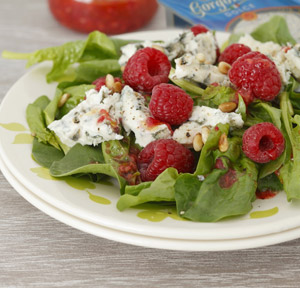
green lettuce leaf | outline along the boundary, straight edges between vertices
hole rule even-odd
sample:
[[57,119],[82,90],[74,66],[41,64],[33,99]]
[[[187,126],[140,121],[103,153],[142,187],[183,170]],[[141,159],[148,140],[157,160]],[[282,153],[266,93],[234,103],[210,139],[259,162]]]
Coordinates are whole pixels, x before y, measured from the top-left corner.
[[56,118],[60,119],[61,118],[78,105],[85,97],[85,92],[95,87],[95,85],[81,84],[82,85],[77,85],[68,87],[63,90],[61,94],[66,94],[64,93],[70,94],[70,96],[66,102],[59,110],[59,116]]
[[[252,203],[255,199],[255,195],[257,184],[257,169],[254,163],[247,158],[240,159],[240,167],[235,166],[234,169],[215,169],[206,177],[204,181],[199,180],[196,175],[186,174],[180,175],[176,181],[175,186],[175,197],[177,208],[177,212],[180,216],[193,221],[208,222],[215,222],[221,219],[232,216],[243,215],[249,212],[252,208]],[[221,184],[227,181],[228,178],[235,179],[234,183],[229,187],[225,187]]]
[[233,89],[229,87],[219,86],[208,86],[203,92],[201,96],[195,99],[194,100],[195,104],[200,106],[203,105],[208,106],[214,108],[216,108],[221,104],[225,102],[231,102],[235,101],[236,97],[235,96],[236,91]]
[[164,201],[173,202],[175,201],[174,194],[174,185],[178,176],[177,170],[173,168],[168,168],[156,178],[153,182],[146,184],[140,184],[141,190],[130,194],[125,194],[121,196],[117,203],[117,207],[120,211],[124,211],[126,209],[143,203],[150,202],[160,202]]
[[[141,182],[140,178],[140,174],[138,170],[134,159],[130,155],[130,146],[132,144],[129,137],[125,137],[120,141],[116,140],[106,141],[102,143],[102,149],[105,162],[106,163],[111,165],[118,175],[124,179],[129,185],[133,185],[137,184]],[[122,195],[124,191],[122,189],[121,193]]]
[[293,158],[291,160],[291,155],[286,155],[285,162],[283,166],[280,170],[280,176],[283,181],[284,192],[286,192],[288,201],[295,199],[300,199],[300,183],[299,179],[300,171],[300,116],[296,114],[293,118],[290,113],[289,106],[289,96],[288,92],[283,92],[280,96],[280,107],[282,111],[282,117],[287,136],[286,139],[286,144],[291,144]]
[[275,107],[274,107],[269,103],[259,101],[255,101],[248,106],[250,115],[254,118],[259,119],[265,122],[270,122],[274,124],[278,129],[281,129],[281,110]]
[[287,45],[288,43],[292,44],[296,44],[295,40],[290,33],[285,18],[281,16],[275,15],[269,21],[262,24],[255,29],[251,34],[252,37],[257,40],[261,42],[263,42],[272,41],[281,45]]
[[89,34],[87,40],[79,40],[66,43],[60,46],[47,48],[36,51],[32,53],[23,54],[21,53],[16,53],[5,51],[1,54],[4,58],[17,59],[28,59],[27,68],[35,64],[49,60],[54,62],[51,70],[46,77],[48,82],[58,81],[64,74],[70,66],[78,62],[96,59],[103,59],[112,58],[116,59],[118,55],[116,51],[115,46],[111,39],[104,34],[98,31],[96,31]]
[[283,186],[278,177],[275,173],[273,173],[263,178],[259,179],[258,183],[258,187],[257,187],[259,191],[271,190],[272,191],[279,191],[283,190]]
[[[119,176],[116,172],[112,165],[105,163],[101,147],[83,146],[79,144],[75,144],[63,158],[57,161],[54,161],[50,167],[50,175],[54,177],[77,176],[87,175],[92,179],[101,179],[96,174],[102,174],[107,175],[113,177],[117,179],[119,183],[120,189],[124,189],[125,184],[126,186],[126,181]],[[95,177],[91,176],[94,175]]]
[[200,157],[196,168],[195,174],[198,175],[205,175],[209,173],[212,169],[214,164],[214,160],[215,160],[213,153],[214,150],[218,149],[219,142],[220,136],[221,138],[222,133],[226,133],[227,136],[229,129],[229,125],[227,124],[219,124],[215,127],[219,127],[216,129],[211,129],[211,131],[206,142],[201,151]]
[[183,79],[178,79],[173,77],[175,70],[174,68],[171,68],[169,76],[169,78],[173,83],[189,93],[190,93],[193,95],[198,95],[196,96],[202,95],[202,94],[204,90],[197,85],[196,83]]
[[28,105],[26,109],[26,119],[29,126],[31,132],[38,140],[39,141],[44,143],[45,144],[49,143],[51,145],[58,149],[60,149],[60,147],[51,131],[47,129],[47,127],[45,117],[43,110],[47,105],[49,105],[50,101],[47,96],[40,96],[36,101],[31,104]]
[[102,60],[96,60],[86,61],[82,63],[80,63],[78,67],[76,69],[76,77],[77,81],[82,81],[90,83],[97,79],[98,78],[104,76],[108,74],[112,74],[114,76],[121,76],[121,68],[118,62],[118,60],[114,59],[106,59]]
[[39,142],[35,137],[33,141],[32,152],[32,156],[35,161],[42,166],[48,168],[50,168],[53,162],[61,160],[64,156],[64,152],[50,145]]

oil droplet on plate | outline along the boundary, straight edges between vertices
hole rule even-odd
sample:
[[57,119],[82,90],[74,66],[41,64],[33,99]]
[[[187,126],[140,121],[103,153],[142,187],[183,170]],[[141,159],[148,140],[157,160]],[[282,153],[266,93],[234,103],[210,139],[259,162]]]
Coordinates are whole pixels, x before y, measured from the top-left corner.
[[89,197],[92,201],[100,204],[107,205],[111,204],[111,201],[108,199],[101,196],[95,195],[89,192],[88,191]]
[[10,123],[0,123],[0,126],[8,130],[13,131],[17,131],[19,132],[28,130],[22,125],[22,124],[14,122]]
[[83,178],[67,177],[63,177],[65,178],[62,178],[67,184],[73,188],[77,189],[78,190],[95,189],[96,187],[97,186],[88,180]]
[[36,174],[37,174],[38,177],[48,180],[59,180],[55,178],[50,175],[49,170],[48,168],[42,167],[37,167],[35,168],[31,168],[30,170]]
[[14,144],[31,144],[33,142],[33,138],[31,134],[21,133],[16,135],[14,140],[13,143]]
[[250,213],[250,218],[255,219],[260,218],[264,218],[272,216],[278,213],[279,209],[278,207],[274,207],[274,208],[267,210],[259,211],[255,211]]

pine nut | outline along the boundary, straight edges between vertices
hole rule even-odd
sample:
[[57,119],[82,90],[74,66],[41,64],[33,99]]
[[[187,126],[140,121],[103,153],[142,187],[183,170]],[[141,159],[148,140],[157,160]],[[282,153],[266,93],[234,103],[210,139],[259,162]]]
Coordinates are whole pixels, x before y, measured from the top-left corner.
[[206,59],[205,60],[205,55],[202,53],[198,53],[197,55],[196,53],[196,58],[200,63],[204,63]]
[[67,93],[64,93],[61,97],[57,105],[59,109],[60,108],[66,103],[66,102],[70,97],[71,95]]
[[218,65],[219,72],[221,72],[223,74],[227,75],[229,70],[230,70],[231,66],[231,65],[225,62],[221,61]]
[[120,67],[121,72],[123,73],[125,69],[125,65],[124,65]]
[[165,52],[163,47],[159,45],[155,44],[153,44],[152,47],[153,48],[158,50],[164,53]]
[[202,126],[201,132],[202,136],[202,140],[204,144],[205,144],[207,140],[210,133],[210,129],[208,127],[204,126],[203,128]]
[[219,148],[220,152],[226,152],[228,149],[229,145],[227,135],[224,133],[223,133],[220,138],[219,141]]
[[200,133],[198,133],[198,135],[197,133],[193,139],[193,147],[196,152],[200,151],[202,149],[203,145],[202,137]]
[[122,90],[122,84],[119,82],[115,82],[113,85],[113,90],[112,88],[113,92],[120,93]]
[[226,113],[234,111],[237,107],[237,104],[234,102],[225,102],[221,104],[217,107],[223,112]]
[[113,89],[114,82],[114,78],[111,74],[107,74],[106,76],[105,83],[106,87],[111,90]]

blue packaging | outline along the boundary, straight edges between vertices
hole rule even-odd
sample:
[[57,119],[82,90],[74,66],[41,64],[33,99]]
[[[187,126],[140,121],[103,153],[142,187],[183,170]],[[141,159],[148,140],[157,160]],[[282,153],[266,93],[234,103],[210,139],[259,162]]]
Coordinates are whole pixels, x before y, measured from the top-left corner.
[[265,1],[253,0],[179,0],[160,0],[159,2],[165,6],[169,12],[171,11],[172,15],[169,14],[167,18],[173,27],[174,26],[185,27],[200,23],[213,30],[234,32],[235,33],[250,33],[257,26],[269,20],[274,15],[279,15],[285,18],[292,34],[296,34],[296,38],[300,38],[300,0],[296,1],[270,0]]

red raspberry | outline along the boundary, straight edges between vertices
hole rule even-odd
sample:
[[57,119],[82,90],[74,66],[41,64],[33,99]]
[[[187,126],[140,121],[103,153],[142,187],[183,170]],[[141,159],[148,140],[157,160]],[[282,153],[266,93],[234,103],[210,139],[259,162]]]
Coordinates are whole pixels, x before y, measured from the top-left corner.
[[195,25],[189,29],[193,32],[194,36],[195,36],[199,34],[205,33],[209,31],[209,29],[205,26],[201,24],[196,24],[198,25]]
[[142,181],[152,181],[167,168],[172,167],[178,170],[179,173],[191,173],[194,167],[194,159],[193,155],[190,150],[189,150],[179,143],[174,140],[170,139],[161,139],[150,143],[141,151],[138,157],[138,166],[141,176]]
[[178,87],[171,84],[167,84],[163,83],[158,85],[153,88],[151,99],[149,104],[149,108],[152,114],[155,118],[168,123],[172,125],[179,125],[186,121],[190,116],[192,112],[193,106],[193,100],[185,91]]
[[231,65],[241,56],[250,52],[251,52],[251,49],[249,47],[242,44],[240,44],[234,43],[225,48],[225,49],[221,54],[218,60],[220,62],[222,61],[227,63]]
[[[106,83],[106,76],[102,76],[104,77],[101,77],[93,81],[92,84],[96,85],[95,90],[96,90],[100,91],[101,87],[105,85]],[[117,77],[115,77],[114,80],[115,83],[118,82],[122,83],[121,79]]]
[[282,153],[284,151],[285,143],[284,137],[279,129],[271,123],[267,122],[263,122],[252,126],[245,131],[243,135],[243,139],[242,149],[246,156],[252,160],[258,163],[266,163],[270,161],[278,158]]
[[148,47],[143,49],[138,50],[129,60],[126,65],[123,74],[123,78],[126,84],[130,86],[135,90],[141,92],[151,93],[154,86],[159,84],[168,82],[168,77],[171,67],[170,63],[167,56],[162,52],[158,50],[153,48]]
[[243,99],[246,106],[248,106],[252,101],[253,103],[254,98],[255,98],[253,93],[250,89],[246,89],[242,88],[237,91],[236,90],[236,94],[237,104],[238,102],[238,94],[240,94]]
[[255,97],[266,101],[270,101],[274,99],[280,91],[281,85],[280,75],[276,66],[268,57],[263,54],[259,52],[250,52],[240,57],[233,63],[231,68],[229,71],[229,76],[230,80],[238,89],[241,88],[252,91]]

